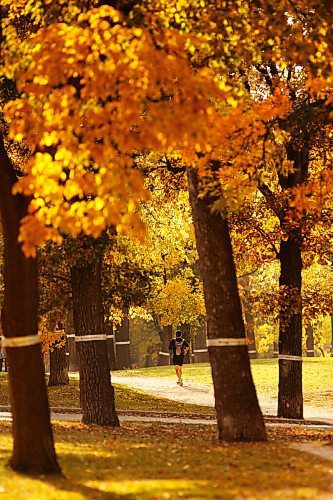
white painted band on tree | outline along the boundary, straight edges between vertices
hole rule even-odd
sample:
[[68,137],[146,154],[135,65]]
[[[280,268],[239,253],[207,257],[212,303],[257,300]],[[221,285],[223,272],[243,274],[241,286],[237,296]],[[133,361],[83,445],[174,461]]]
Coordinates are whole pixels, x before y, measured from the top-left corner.
[[286,355],[282,354],[278,356],[278,359],[292,361],[302,361],[302,356]]
[[315,350],[313,349],[309,350],[311,349],[307,349],[306,352],[315,352]]
[[34,335],[18,337],[6,337],[2,336],[2,346],[5,347],[22,347],[35,345],[40,343],[41,341],[39,333]]
[[208,349],[206,348],[204,349],[194,349],[193,352],[196,353],[201,353],[208,352]]
[[114,334],[107,334],[106,337],[107,339],[112,338],[116,337],[115,336]]
[[247,345],[248,343],[248,339],[244,338],[217,338],[215,339],[207,339],[207,346],[210,347],[215,347],[234,346],[240,346]]
[[71,354],[68,352],[66,352],[66,356],[69,356]]
[[116,341],[115,344],[118,345],[129,345],[130,343],[130,341]]
[[80,336],[76,336],[75,338],[75,342],[80,342],[93,341],[97,341],[101,340],[105,341],[106,339],[106,335],[104,334],[92,334],[90,335]]
[[257,350],[249,350],[248,352],[249,354],[256,353],[257,353]]
[[66,337],[69,338],[74,338],[75,336],[75,334],[67,334]]
[[161,352],[160,350],[159,355],[170,356],[170,354],[162,351]]

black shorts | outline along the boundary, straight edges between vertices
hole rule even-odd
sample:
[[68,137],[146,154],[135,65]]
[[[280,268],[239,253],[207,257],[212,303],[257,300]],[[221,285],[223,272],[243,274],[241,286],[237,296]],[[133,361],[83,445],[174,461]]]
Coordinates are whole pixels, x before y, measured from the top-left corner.
[[184,355],[182,354],[180,355],[173,355],[172,361],[173,365],[175,365],[182,366],[184,361]]

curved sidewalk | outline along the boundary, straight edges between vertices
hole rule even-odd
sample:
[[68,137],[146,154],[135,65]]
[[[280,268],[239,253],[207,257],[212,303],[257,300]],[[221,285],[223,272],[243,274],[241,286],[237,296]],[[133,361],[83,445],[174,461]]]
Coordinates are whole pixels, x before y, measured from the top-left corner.
[[[139,377],[135,376],[131,377],[123,376],[118,376],[112,373],[112,382],[121,385],[125,385],[158,396],[179,402],[214,407],[214,394],[212,385],[204,384],[199,385],[185,380],[183,387],[178,386],[175,380],[164,377]],[[326,422],[330,425],[333,425],[333,409],[329,409],[311,406],[304,404],[304,419],[310,420]],[[259,403],[264,416],[268,415],[275,416],[277,411],[277,398],[271,398],[262,394],[258,394]]]

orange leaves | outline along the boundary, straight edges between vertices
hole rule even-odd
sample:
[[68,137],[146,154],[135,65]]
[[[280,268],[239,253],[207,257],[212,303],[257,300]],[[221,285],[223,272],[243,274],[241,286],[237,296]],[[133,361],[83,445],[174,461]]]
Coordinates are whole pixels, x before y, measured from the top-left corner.
[[47,353],[54,350],[55,348],[60,349],[64,347],[66,343],[66,338],[64,330],[57,329],[53,330],[47,328],[45,320],[41,320],[40,331],[41,343],[42,353]]
[[184,40],[175,32],[171,35],[161,32],[152,36],[148,29],[135,27],[131,28],[122,22],[121,16],[113,7],[103,6],[78,15],[77,22],[50,24],[29,35],[20,46],[22,60],[9,57],[8,61],[16,75],[21,98],[8,104],[5,109],[7,119],[11,122],[10,134],[13,139],[26,141],[34,154],[24,170],[26,174],[15,187],[16,191],[45,202],[32,202],[30,209],[31,216],[23,224],[21,237],[39,243],[49,234],[48,230],[28,233],[34,224],[74,235],[84,232],[97,237],[109,223],[123,231],[136,224],[141,229],[135,209],[140,199],[147,199],[141,175],[132,168],[132,154],[147,150],[166,151],[176,148],[193,158],[192,145],[200,135],[200,143],[205,144],[205,118],[212,119],[209,105],[212,95],[223,97],[226,93],[218,88],[208,70],[192,71],[184,56]]

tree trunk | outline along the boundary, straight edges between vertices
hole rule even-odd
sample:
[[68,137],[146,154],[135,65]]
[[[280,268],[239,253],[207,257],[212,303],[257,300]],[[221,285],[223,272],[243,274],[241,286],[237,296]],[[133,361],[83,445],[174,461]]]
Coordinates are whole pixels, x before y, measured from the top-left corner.
[[249,341],[248,348],[249,355],[250,359],[257,359],[258,355],[256,348],[255,333],[255,322],[254,317],[252,313],[251,303],[249,301],[249,292],[250,280],[249,276],[242,277],[244,291],[242,304],[244,313],[245,321],[245,325],[246,335]]
[[68,313],[66,325],[65,329],[66,333],[67,347],[67,352],[69,371],[74,372],[78,371],[78,363],[76,347],[75,338],[75,332],[73,315],[73,311],[69,309]]
[[157,363],[158,366],[165,366],[170,364],[169,344],[172,338],[172,325],[168,325],[163,327],[163,330],[160,336],[161,338],[161,348],[159,352]]
[[314,348],[314,335],[313,326],[310,324],[308,324],[306,328],[306,353],[307,357],[314,357],[315,353]]
[[60,386],[69,384],[68,367],[68,360],[66,354],[66,346],[64,345],[63,347],[59,348],[55,346],[50,351],[50,374],[49,379],[48,386]]
[[249,303],[245,304],[245,312],[244,312],[246,324],[246,334],[249,341],[248,350],[250,359],[256,359],[258,358],[258,354],[256,348],[255,332],[254,321],[254,317],[252,313]]
[[[28,474],[56,474],[61,472],[56,457],[52,432],[46,386],[44,376],[44,367],[39,344],[23,347],[11,347],[6,349],[9,368],[9,388],[13,421],[14,449],[10,464],[13,469]],[[21,219],[27,214],[28,199],[18,195],[12,196],[12,188],[17,179],[6,152],[2,136],[0,136],[0,204],[4,241],[4,300],[1,319],[3,332],[5,337],[22,337],[37,334],[38,330],[38,296],[37,263],[35,258],[26,258],[22,252],[18,239],[19,228]]]
[[196,337],[195,335],[194,343],[194,347],[193,351],[194,357],[194,362],[196,363],[207,362],[209,361],[209,357],[206,339],[206,321],[202,321],[202,324],[198,327]]
[[[279,358],[284,355],[291,356],[302,356],[302,311],[301,300],[302,274],[301,236],[298,232],[294,231],[286,241],[281,241],[280,248],[280,277],[279,282],[281,294],[279,332]],[[302,364],[301,360],[284,359],[279,359],[279,382],[278,405],[278,416],[286,418],[299,419],[303,418],[302,372]]]
[[273,358],[278,358],[279,350],[278,351],[279,347],[279,346],[278,342],[274,341],[273,344]]
[[144,367],[149,367],[153,366],[153,362],[152,357],[153,350],[152,346],[148,346],[147,349],[145,357]]
[[116,343],[115,341],[116,349],[116,356],[117,368],[118,370],[130,368],[131,363],[130,356],[130,345],[129,328],[129,324],[128,309],[125,309],[124,313],[124,317],[120,326],[117,327],[116,332]]
[[[120,426],[115,408],[114,390],[111,381],[106,342],[106,340],[80,341],[76,343],[79,363],[80,385],[80,397],[83,416],[82,421],[86,424],[95,424],[105,426]],[[101,255],[96,255],[96,261],[80,266],[71,267],[71,275],[73,306],[73,313],[76,339],[81,336],[105,334],[101,286]]]
[[[279,383],[278,406],[278,416],[286,418],[303,419],[302,368],[301,358],[302,354],[302,231],[301,222],[296,219],[290,223],[292,211],[289,201],[280,216],[280,224],[288,239],[281,239],[279,256],[280,262],[280,276],[279,280],[280,292],[279,333]],[[281,171],[278,175],[280,188],[289,196],[291,189],[307,181],[309,163],[310,135],[308,127],[304,125],[304,131],[299,131],[297,126],[292,132],[292,139],[286,146],[287,157],[293,164],[294,169],[286,174]],[[296,356],[300,359],[281,359],[281,356]]]
[[112,323],[107,325],[106,324],[105,331],[106,329],[107,341],[107,349],[108,357],[110,368],[111,371],[116,370],[116,364],[115,343],[115,336],[113,331],[113,327]]
[[[201,272],[203,281],[205,302],[207,314],[207,339],[228,338],[245,339],[245,331],[241,308],[228,224],[227,220],[222,218],[220,214],[212,213],[210,207],[214,200],[206,196],[199,198],[198,178],[194,169],[188,169],[189,190]],[[238,346],[209,347],[209,355],[212,369],[219,434],[219,439],[227,441],[259,441],[266,440],[265,426],[259,405],[251,372],[247,345]]]

